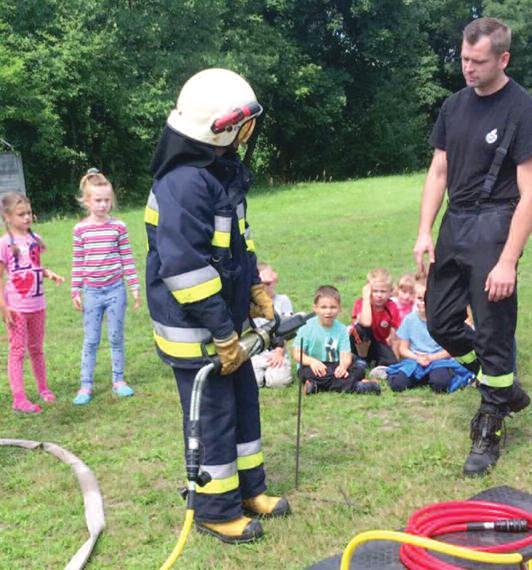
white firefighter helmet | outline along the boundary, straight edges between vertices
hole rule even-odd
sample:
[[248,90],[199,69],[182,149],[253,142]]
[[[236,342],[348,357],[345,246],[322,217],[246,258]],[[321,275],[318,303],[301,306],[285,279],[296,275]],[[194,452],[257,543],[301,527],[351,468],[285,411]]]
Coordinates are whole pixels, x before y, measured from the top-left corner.
[[227,147],[237,140],[246,143],[252,133],[256,117],[261,114],[263,109],[258,102],[251,86],[237,73],[224,69],[212,68],[201,71],[189,79],[182,88],[177,100],[176,108],[172,110],[167,120],[168,126],[188,138],[218,147]]

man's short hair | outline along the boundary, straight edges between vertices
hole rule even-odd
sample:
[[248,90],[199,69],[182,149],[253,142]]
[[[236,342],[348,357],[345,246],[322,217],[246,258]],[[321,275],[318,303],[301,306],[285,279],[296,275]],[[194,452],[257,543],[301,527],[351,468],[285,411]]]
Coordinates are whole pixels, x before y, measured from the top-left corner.
[[333,286],[329,285],[320,286],[316,291],[314,298],[314,304],[317,304],[320,298],[324,297],[329,298],[336,300],[339,305],[341,305],[341,297],[339,292],[337,288]]
[[492,50],[495,54],[500,55],[505,52],[510,50],[511,40],[511,29],[500,20],[495,18],[484,17],[473,20],[465,28],[463,34],[463,39],[468,43],[472,45],[476,44],[482,37],[489,37],[491,42]]

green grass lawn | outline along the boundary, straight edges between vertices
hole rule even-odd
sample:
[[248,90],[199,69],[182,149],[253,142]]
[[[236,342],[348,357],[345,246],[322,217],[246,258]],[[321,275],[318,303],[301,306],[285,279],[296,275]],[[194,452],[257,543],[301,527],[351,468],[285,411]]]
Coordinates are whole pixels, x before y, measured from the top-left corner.
[[[461,466],[468,451],[468,425],[480,399],[473,389],[441,397],[421,389],[395,395],[386,389],[380,398],[326,393],[304,399],[300,486],[294,489],[297,387],[278,391],[261,390],[263,440],[270,491],[288,495],[295,515],[285,520],[264,522],[266,538],[258,544],[234,547],[192,532],[178,569],[301,568],[342,550],[354,533],[375,528],[394,529],[402,526],[412,511],[430,502],[467,498],[490,487],[504,484],[532,491],[530,410],[507,422],[507,447],[496,470],[485,479],[463,480]],[[70,403],[77,390],[82,333],[80,314],[71,308],[68,284],[57,289],[47,281],[48,312],[46,346],[50,383],[59,401],[34,418],[13,414],[6,376],[7,337],[1,330],[0,436],[55,442],[79,456],[95,472],[104,498],[107,526],[87,567],[94,569],[158,569],[173,547],[186,509],[177,491],[184,481],[183,448],[180,408],[172,374],[155,356],[146,306],[127,315],[127,378],[136,389],[136,397],[119,402],[111,393],[109,351],[105,341],[99,353],[94,402],[80,409]],[[314,290],[321,284],[335,284],[345,300],[342,320],[347,323],[353,299],[359,295],[368,269],[385,265],[395,276],[414,269],[411,253],[415,237],[422,175],[409,175],[330,184],[302,184],[259,191],[250,197],[249,216],[260,258],[271,263],[280,274],[279,291],[290,296],[297,310],[310,310]],[[0,569],[60,569],[87,538],[82,499],[70,468],[43,451],[30,452],[16,448],[0,448]],[[518,337],[520,375],[524,385],[532,389],[532,365],[527,343],[532,333],[532,263],[529,249],[520,266],[520,307]],[[68,277],[70,269],[70,239],[74,218],[36,225],[48,245],[44,264]],[[119,213],[129,227],[139,272],[143,273],[145,241],[141,209]],[[28,394],[35,396],[34,380],[27,374]]]

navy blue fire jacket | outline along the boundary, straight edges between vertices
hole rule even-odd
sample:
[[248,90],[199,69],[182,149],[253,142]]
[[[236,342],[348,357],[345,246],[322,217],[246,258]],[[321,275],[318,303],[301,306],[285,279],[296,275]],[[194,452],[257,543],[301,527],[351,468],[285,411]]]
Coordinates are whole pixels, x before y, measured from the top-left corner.
[[239,333],[247,327],[251,285],[261,282],[257,271],[254,245],[246,219],[246,196],[250,183],[250,171],[236,158],[227,159],[222,157],[206,168],[184,165],[178,166],[154,182],[145,211],[145,221],[148,243],[146,270],[146,283],[148,306],[153,325],[154,338],[160,357],[173,366],[195,368],[204,364],[208,355],[216,354],[212,338],[226,339],[234,330]]

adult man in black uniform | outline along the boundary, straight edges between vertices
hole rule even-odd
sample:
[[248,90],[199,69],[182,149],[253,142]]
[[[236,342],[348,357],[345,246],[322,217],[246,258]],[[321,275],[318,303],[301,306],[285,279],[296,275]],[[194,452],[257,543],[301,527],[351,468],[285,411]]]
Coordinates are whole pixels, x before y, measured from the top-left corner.
[[[511,30],[495,18],[480,18],[470,23],[464,31],[461,55],[463,73],[467,86],[444,102],[430,139],[435,151],[424,186],[418,235],[414,252],[419,269],[424,270],[423,256],[428,253],[430,261],[426,302],[428,326],[431,336],[458,360],[475,372],[480,383],[481,405],[471,424],[472,449],[464,465],[464,475],[480,475],[489,471],[498,461],[502,421],[505,415],[522,410],[530,403],[530,398],[513,376],[513,342],[517,318],[516,277],[517,264],[532,228],[532,97],[505,73],[510,57]],[[449,206],[442,222],[436,248],[432,245],[431,228],[448,188]],[[465,324],[467,304],[472,306],[475,332]]]

